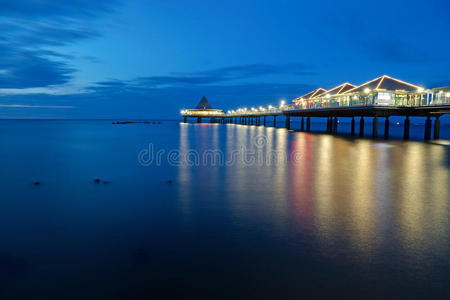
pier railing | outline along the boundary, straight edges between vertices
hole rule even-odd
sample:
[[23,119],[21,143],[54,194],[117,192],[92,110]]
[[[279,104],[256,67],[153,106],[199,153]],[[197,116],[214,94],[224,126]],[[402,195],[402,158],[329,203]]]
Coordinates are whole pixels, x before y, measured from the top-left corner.
[[225,114],[225,117],[244,116],[280,115],[286,112],[298,111],[315,109],[365,107],[374,107],[378,106],[383,107],[429,107],[446,105],[450,105],[450,91],[444,92],[442,91],[434,94],[426,94],[426,93],[410,96],[400,97],[386,100],[378,95],[358,96],[350,96],[327,100],[321,99],[304,101],[303,103],[289,105],[271,106],[267,108],[262,107],[249,109],[240,109],[229,111]]

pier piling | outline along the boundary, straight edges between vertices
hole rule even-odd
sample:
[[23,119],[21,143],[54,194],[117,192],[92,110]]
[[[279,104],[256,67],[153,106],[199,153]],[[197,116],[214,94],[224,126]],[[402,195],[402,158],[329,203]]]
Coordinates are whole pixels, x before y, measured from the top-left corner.
[[306,124],[306,131],[309,132],[310,132],[311,122],[310,117],[307,117]]
[[409,139],[410,131],[410,121],[409,116],[406,116],[406,118],[404,122],[404,137],[403,135],[404,140],[408,140]]
[[301,120],[301,131],[304,131],[304,118],[302,115]]
[[384,135],[384,139],[388,139],[389,137],[389,127],[390,125],[389,118],[388,115],[385,119]]
[[365,117],[361,116],[360,123],[359,136],[362,137],[364,136],[364,118]]
[[372,138],[377,138],[378,136],[378,123],[379,125],[378,118],[376,117],[373,118],[372,134]]
[[427,141],[431,139],[431,135],[432,123],[430,116],[427,116],[427,118],[425,122],[425,126],[424,139],[425,140]]
[[286,129],[289,130],[290,130],[290,116],[286,116]]
[[333,127],[332,125],[333,130],[333,134],[337,134],[338,130],[338,118],[336,117],[334,117],[333,122],[332,120],[333,124]]
[[440,131],[440,123],[439,116],[437,116],[434,123],[434,139],[439,139]]
[[356,118],[352,117],[351,124],[351,136],[354,136],[355,134],[355,119]]

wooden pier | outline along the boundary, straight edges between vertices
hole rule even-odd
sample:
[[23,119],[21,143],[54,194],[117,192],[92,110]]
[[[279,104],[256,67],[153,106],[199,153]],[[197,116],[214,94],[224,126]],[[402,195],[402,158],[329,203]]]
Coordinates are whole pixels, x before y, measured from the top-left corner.
[[[198,123],[201,123],[203,118],[207,117],[211,123],[219,123],[224,124],[228,123],[258,126],[276,126],[277,117],[284,117],[286,129],[290,130],[292,121],[296,118],[300,119],[300,131],[311,132],[311,118],[326,118],[326,132],[330,134],[339,134],[339,120],[343,118],[351,118],[351,136],[364,136],[365,122],[372,122],[372,137],[377,139],[380,135],[380,122],[384,121],[383,138],[388,139],[390,132],[390,117],[397,116],[404,117],[403,126],[403,139],[408,140],[410,136],[410,117],[425,117],[424,140],[439,139],[440,135],[440,116],[450,113],[450,87],[432,89],[428,90],[390,77],[385,75],[358,86],[345,83],[329,90],[320,88],[294,100],[292,105],[285,105],[283,101],[279,106],[272,106],[247,109],[240,109],[229,111],[225,113],[220,110],[213,111],[208,102],[208,111],[197,110],[183,110],[181,113],[186,123],[189,118],[196,118]],[[359,132],[355,131],[359,126]]]

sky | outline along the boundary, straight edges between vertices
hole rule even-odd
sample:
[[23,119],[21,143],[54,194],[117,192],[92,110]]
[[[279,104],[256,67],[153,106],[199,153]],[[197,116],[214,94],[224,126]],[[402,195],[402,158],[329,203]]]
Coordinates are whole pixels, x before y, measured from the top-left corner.
[[0,118],[177,119],[181,109],[195,107],[202,96],[206,96],[213,107],[226,110],[244,106],[276,105],[283,99],[289,101],[318,87],[331,88],[346,81],[356,85],[385,74],[428,88],[450,85],[450,1],[446,0],[372,1],[286,1],[282,0],[238,1],[208,1],[186,0],[169,1],[71,0],[60,1],[44,0],[0,0]]

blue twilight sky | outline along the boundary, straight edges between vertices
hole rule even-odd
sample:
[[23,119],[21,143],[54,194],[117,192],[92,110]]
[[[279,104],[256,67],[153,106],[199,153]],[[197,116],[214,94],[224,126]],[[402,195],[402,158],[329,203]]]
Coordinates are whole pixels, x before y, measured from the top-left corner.
[[277,104],[282,99],[289,100],[319,86],[329,88],[346,81],[358,84],[384,74],[427,87],[450,86],[450,0],[368,1],[267,1],[206,1],[188,0],[166,1],[40,0],[0,0],[0,118],[177,118],[180,109],[194,107],[204,94],[215,108],[231,109],[241,106]]

